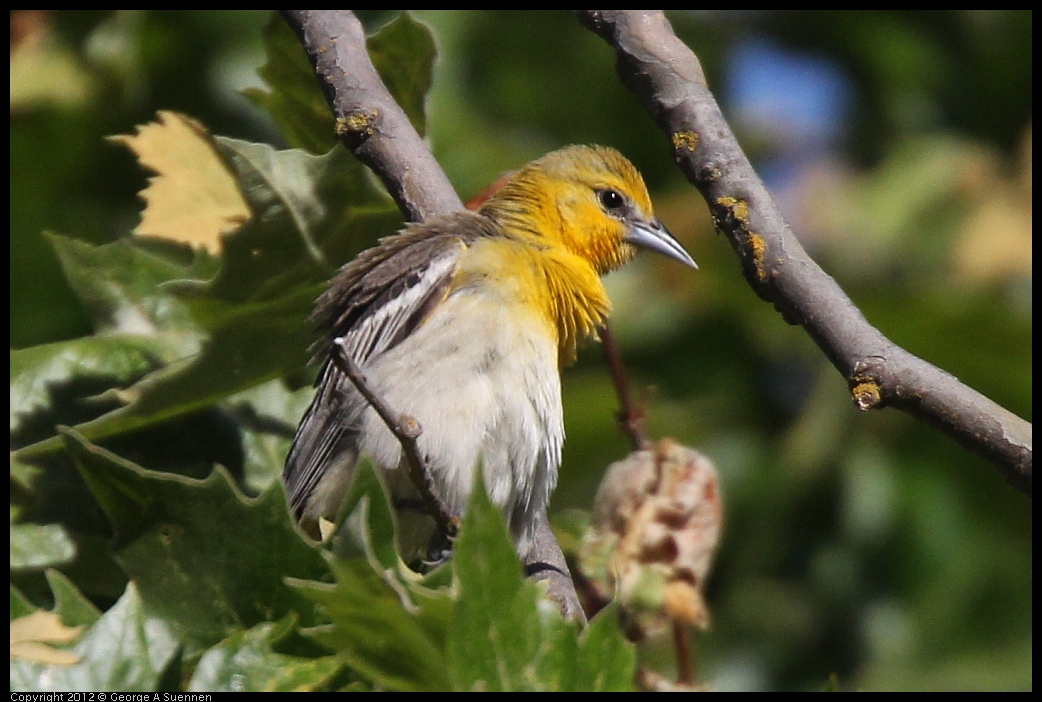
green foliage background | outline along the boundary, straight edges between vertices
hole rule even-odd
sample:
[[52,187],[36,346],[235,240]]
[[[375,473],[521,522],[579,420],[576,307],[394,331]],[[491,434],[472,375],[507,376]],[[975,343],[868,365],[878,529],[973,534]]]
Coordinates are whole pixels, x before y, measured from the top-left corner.
[[[259,89],[267,12],[70,12],[34,16],[33,53],[12,53],[11,142],[11,448],[41,447],[12,464],[12,615],[56,606],[68,623],[90,625],[94,644],[137,623],[146,634],[127,655],[150,661],[150,672],[122,689],[173,689],[189,668],[198,690],[227,683],[242,656],[265,661],[279,679],[250,678],[249,687],[407,685],[374,663],[376,652],[348,653],[335,633],[307,639],[299,631],[321,624],[351,640],[317,586],[288,587],[281,578],[370,582],[370,571],[337,572],[280,526],[268,533],[230,524],[280,524],[277,476],[292,427],[308,403],[306,309],[329,273],[298,241],[284,251],[276,230],[244,232],[219,260],[160,242],[129,245],[145,176],[128,153],[102,139],[153,119],[156,109],[181,110],[208,125],[242,178],[272,157],[269,149],[235,140],[320,149],[321,133],[292,131],[310,122],[252,93],[264,111],[237,91]],[[714,628],[695,640],[700,679],[725,689],[819,689],[834,671],[844,689],[1022,689],[1031,687],[1031,501],[1008,487],[987,463],[901,413],[857,413],[842,381],[800,330],[789,327],[746,287],[727,243],[712,232],[703,202],[672,165],[668,143],[614,76],[612,51],[566,13],[430,12],[416,15],[431,26],[437,50],[424,125],[436,155],[465,199],[509,169],[565,143],[616,145],[637,164],[648,180],[660,216],[700,263],[699,273],[646,259],[609,278],[617,330],[636,388],[647,387],[649,431],[697,447],[717,461],[726,509],[725,535],[708,593]],[[697,53],[749,156],[765,166],[794,146],[788,136],[739,110],[727,64],[745,41],[762,41],[829,64],[845,76],[853,95],[839,144],[778,194],[805,243],[880,330],[1030,421],[1031,417],[1031,13],[956,12],[674,13],[674,27]],[[616,401],[596,347],[565,373],[567,448],[554,510],[588,509],[602,470],[629,450],[611,421]],[[332,266],[394,227],[398,215],[347,156],[295,155],[299,172],[355,199],[327,212],[316,232]],[[441,639],[453,686],[481,676],[483,662],[465,660],[462,627]],[[423,78],[404,71],[399,85],[421,121]],[[200,560],[182,588],[161,568],[194,555]],[[143,335],[115,313],[130,302],[155,325]],[[444,626],[445,606],[433,594],[423,606],[429,632]],[[93,678],[68,678],[79,689],[114,684],[96,664]],[[541,679],[582,690],[593,678],[562,679],[544,666]],[[228,477],[258,497],[245,517]],[[362,17],[373,30],[395,16],[375,12]],[[166,599],[177,613],[160,617],[148,603]],[[568,660],[598,660],[592,642]],[[415,36],[405,42],[421,65],[425,49]],[[660,667],[668,658],[650,646],[641,654]],[[159,479],[126,462],[179,475]],[[259,586],[254,593],[224,587],[238,580]],[[266,262],[250,259],[251,250],[279,252]],[[255,561],[260,540],[278,555]],[[421,670],[407,679],[442,686]],[[79,432],[56,435],[55,424],[77,426]],[[373,631],[405,624],[375,620]],[[202,503],[176,496],[190,487]],[[177,522],[186,532],[153,530]],[[218,590],[226,601],[188,586]],[[194,554],[200,539],[214,549]]]

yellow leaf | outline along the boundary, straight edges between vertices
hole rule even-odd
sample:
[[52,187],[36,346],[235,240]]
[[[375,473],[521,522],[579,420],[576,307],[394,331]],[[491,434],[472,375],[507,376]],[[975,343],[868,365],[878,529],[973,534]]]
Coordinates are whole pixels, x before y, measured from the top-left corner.
[[81,634],[83,627],[66,627],[56,613],[40,610],[10,622],[10,659],[19,658],[46,664],[65,665],[73,665],[81,659],[70,651],[52,648],[48,643],[67,643],[73,641]]
[[168,111],[159,111],[159,121],[139,126],[136,134],[111,137],[112,141],[126,145],[137,157],[141,165],[157,173],[140,194],[146,204],[140,225],[134,230],[134,234],[159,236],[203,247],[216,254],[221,248],[220,234],[234,229],[249,220],[251,213],[232,174],[220,156],[206,129],[199,123],[183,115]]

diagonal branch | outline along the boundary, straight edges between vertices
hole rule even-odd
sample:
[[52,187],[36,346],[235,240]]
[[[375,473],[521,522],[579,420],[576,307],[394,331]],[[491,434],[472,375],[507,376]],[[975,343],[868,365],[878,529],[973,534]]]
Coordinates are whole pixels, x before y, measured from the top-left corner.
[[324,11],[280,10],[284,19],[297,35],[309,57],[334,115],[338,135],[347,148],[379,177],[408,221],[422,221],[434,215],[463,209],[462,203],[447,177],[423,141],[381,80],[369,57],[364,30],[358,19],[349,11]]
[[450,512],[438,495],[430,475],[420,455],[417,440],[423,429],[415,419],[406,415],[397,415],[373,390],[364,374],[345,349],[342,338],[338,337],[333,342],[334,348],[331,352],[331,359],[337,369],[347,377],[373,408],[399,442],[413,483],[421,495],[427,513],[434,519],[442,536],[449,544],[455,539],[459,520]]
[[581,22],[615,48],[620,79],[631,89],[672,142],[675,158],[688,180],[698,188],[709,205],[716,228],[727,237],[741,260],[744,275],[759,297],[773,304],[787,322],[802,326],[847,380],[856,406],[863,410],[895,407],[929,423],[995,464],[1010,483],[1030,496],[1032,488],[1032,425],[958,381],[955,377],[902,349],[872,326],[838,285],[806,254],[780,213],[776,203],[742,151],[707,86],[698,58],[676,37],[662,11],[576,11]]

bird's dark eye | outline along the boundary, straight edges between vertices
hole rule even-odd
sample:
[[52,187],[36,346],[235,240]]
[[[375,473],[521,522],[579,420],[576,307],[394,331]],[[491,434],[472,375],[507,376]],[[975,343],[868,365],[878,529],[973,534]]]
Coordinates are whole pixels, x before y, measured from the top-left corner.
[[601,204],[608,210],[617,210],[623,207],[625,203],[625,199],[618,191],[611,189],[605,189],[607,190],[602,190],[598,193]]

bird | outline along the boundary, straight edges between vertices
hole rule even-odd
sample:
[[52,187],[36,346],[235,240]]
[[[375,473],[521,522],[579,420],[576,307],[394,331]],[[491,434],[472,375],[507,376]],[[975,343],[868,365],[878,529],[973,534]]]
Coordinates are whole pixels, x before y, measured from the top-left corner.
[[[312,318],[325,333],[317,357],[322,363],[313,400],[300,423],[284,466],[284,478],[291,507],[305,529],[314,536],[320,518],[335,518],[349,487],[356,464],[363,456],[382,472],[400,517],[422,505],[405,463],[401,445],[332,355],[345,353],[364,374],[372,392],[397,413],[414,418],[421,430],[416,443],[434,493],[453,517],[463,514],[480,464],[489,498],[503,513],[520,558],[531,550],[538,515],[546,509],[556,484],[565,439],[560,370],[575,361],[578,343],[595,338],[612,309],[601,276],[630,261],[640,248],[653,251],[696,269],[695,261],[654,215],[651,199],[639,170],[615,148],[574,144],[554,151],[520,168],[476,210],[439,214],[383,239],[342,267],[318,301]],[[433,520],[421,519],[427,525],[398,536],[401,548],[419,555],[433,531]]]

